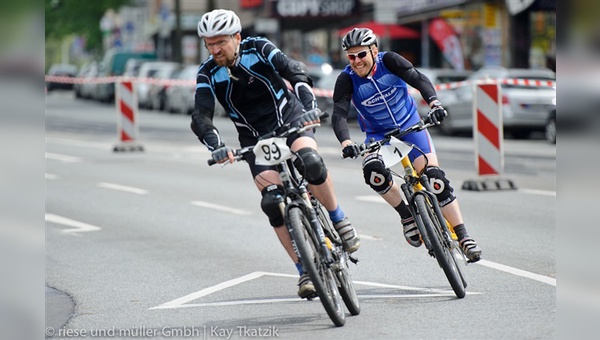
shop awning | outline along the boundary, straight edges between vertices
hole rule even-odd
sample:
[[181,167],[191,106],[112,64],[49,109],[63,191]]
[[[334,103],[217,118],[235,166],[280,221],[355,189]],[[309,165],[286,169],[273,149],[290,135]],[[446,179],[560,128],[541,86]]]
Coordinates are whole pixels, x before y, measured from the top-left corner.
[[373,21],[368,21],[355,24],[348,27],[344,28],[338,30],[338,36],[342,37],[349,31],[354,28],[368,28],[372,30],[379,38],[388,37],[391,39],[417,39],[421,37],[420,32],[403,26],[392,24],[384,24]]

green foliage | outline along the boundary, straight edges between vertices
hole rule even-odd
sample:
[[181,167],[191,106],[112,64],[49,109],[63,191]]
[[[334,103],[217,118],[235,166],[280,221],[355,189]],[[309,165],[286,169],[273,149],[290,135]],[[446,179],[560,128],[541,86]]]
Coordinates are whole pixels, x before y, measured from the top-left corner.
[[59,41],[68,36],[75,34],[84,37],[87,49],[91,51],[101,49],[102,45],[102,38],[100,28],[100,21],[107,9],[114,9],[116,12],[121,6],[130,4],[130,0],[45,0],[45,37],[47,41]]

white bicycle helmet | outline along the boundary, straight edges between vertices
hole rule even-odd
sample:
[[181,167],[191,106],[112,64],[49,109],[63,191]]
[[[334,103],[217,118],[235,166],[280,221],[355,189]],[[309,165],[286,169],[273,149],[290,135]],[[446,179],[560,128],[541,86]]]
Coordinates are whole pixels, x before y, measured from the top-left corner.
[[232,35],[241,32],[242,29],[239,17],[231,10],[217,9],[204,14],[198,24],[197,31],[200,38],[209,37],[213,37],[223,35]]
[[373,44],[377,45],[377,40],[376,36],[371,29],[365,28],[354,28],[345,35],[342,41],[342,49],[347,50],[356,46],[369,46]]

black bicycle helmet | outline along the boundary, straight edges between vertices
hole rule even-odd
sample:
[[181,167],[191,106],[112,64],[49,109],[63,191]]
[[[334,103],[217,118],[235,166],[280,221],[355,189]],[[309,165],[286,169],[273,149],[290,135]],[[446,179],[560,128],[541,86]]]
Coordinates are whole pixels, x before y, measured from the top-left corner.
[[347,50],[350,48],[357,46],[369,46],[373,44],[377,45],[377,40],[376,36],[371,29],[365,28],[354,28],[345,35],[342,41],[342,49]]

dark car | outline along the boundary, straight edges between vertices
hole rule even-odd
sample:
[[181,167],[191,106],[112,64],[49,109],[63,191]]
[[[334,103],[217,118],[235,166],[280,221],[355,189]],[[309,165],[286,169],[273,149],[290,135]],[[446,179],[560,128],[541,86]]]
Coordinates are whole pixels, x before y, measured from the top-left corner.
[[[51,76],[64,77],[73,78],[77,75],[78,71],[77,67],[75,65],[65,64],[54,64],[49,68],[48,75]],[[50,81],[46,83],[46,88],[48,92],[54,90],[60,89],[67,90],[73,90],[73,83],[68,81]]]

